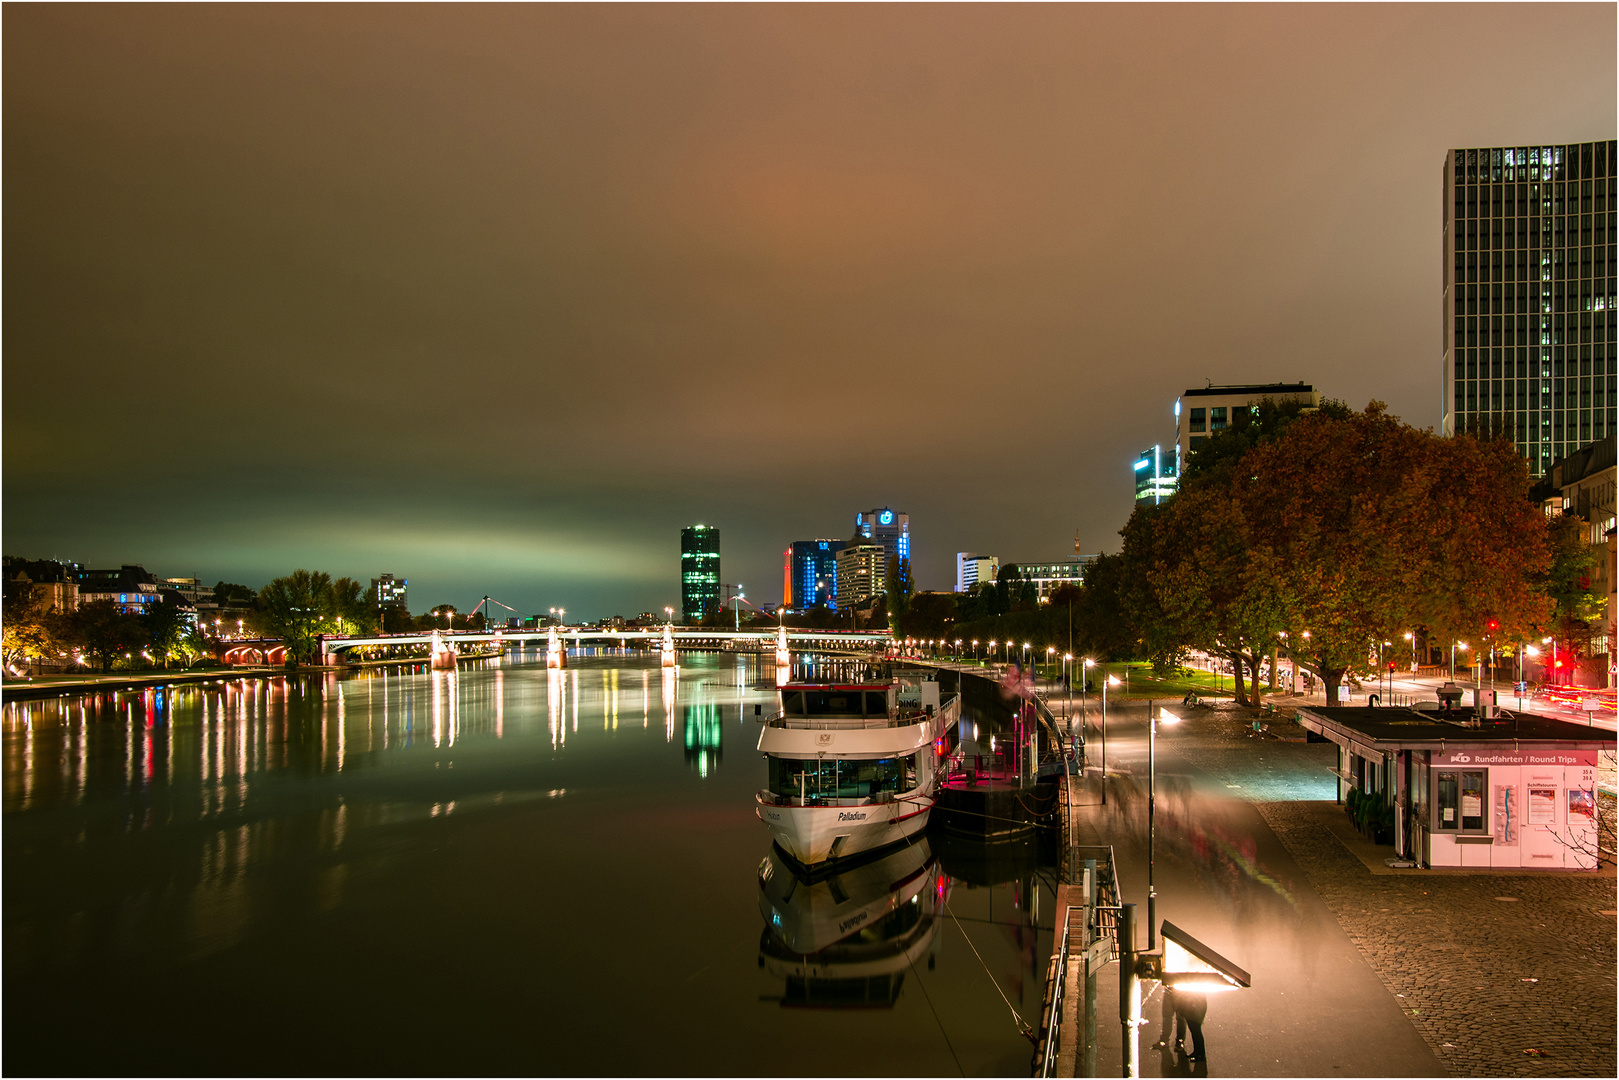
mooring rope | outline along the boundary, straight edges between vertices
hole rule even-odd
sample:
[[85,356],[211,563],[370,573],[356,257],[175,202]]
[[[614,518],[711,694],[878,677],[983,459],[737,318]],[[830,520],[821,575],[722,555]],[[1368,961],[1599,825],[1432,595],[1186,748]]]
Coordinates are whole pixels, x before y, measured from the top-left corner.
[[1032,1040],[1038,1035],[1031,1026],[1027,1024],[1021,1015],[1008,999],[974,945],[947,902],[944,908],[955,923],[988,976],[1003,1001],[1007,1006],[1021,1035]]

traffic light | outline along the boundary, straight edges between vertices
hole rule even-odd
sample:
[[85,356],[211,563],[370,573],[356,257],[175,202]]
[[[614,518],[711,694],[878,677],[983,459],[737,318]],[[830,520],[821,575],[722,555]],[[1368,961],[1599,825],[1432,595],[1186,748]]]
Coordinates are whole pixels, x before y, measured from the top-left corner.
[[1487,621],[1487,629],[1493,633],[1499,629],[1499,622],[1495,619],[1491,619]]

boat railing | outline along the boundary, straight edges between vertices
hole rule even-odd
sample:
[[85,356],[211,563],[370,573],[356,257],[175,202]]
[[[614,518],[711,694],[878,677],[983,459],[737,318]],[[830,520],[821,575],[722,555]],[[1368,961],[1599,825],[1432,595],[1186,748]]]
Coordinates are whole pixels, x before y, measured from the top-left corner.
[[825,797],[817,796],[803,797],[779,795],[766,791],[760,791],[758,797],[761,802],[771,806],[794,807],[861,807],[900,801],[906,793],[886,791],[867,796],[855,797]]
[[776,714],[766,719],[765,723],[768,727],[810,730],[857,730],[895,728],[918,725],[931,719],[925,712],[895,717],[807,717]]

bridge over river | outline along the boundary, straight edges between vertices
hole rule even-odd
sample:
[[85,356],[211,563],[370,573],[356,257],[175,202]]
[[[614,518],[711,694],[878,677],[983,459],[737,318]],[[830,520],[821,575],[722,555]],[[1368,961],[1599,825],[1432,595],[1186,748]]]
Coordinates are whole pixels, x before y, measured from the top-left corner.
[[569,650],[587,646],[614,648],[642,647],[655,652],[669,643],[675,651],[723,651],[774,652],[785,646],[794,651],[836,652],[887,649],[893,641],[890,631],[855,631],[778,628],[770,630],[731,631],[705,628],[603,629],[553,627],[533,630],[501,629],[478,632],[421,631],[361,636],[328,636],[321,638],[321,663],[340,664],[343,654],[358,648],[410,646],[453,649],[460,645],[544,643],[548,648]]

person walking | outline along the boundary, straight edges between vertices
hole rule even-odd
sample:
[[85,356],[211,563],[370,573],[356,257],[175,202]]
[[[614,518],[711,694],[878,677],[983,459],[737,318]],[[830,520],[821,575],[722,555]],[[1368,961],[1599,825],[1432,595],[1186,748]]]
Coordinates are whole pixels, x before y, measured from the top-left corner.
[[1192,990],[1169,987],[1165,993],[1171,997],[1176,1029],[1175,1033],[1176,1047],[1185,1053],[1184,1037],[1189,1027],[1192,1039],[1191,1053],[1186,1054],[1187,1061],[1202,1061],[1205,1055],[1205,1048],[1202,1025],[1207,1013],[1207,999],[1206,994]]

